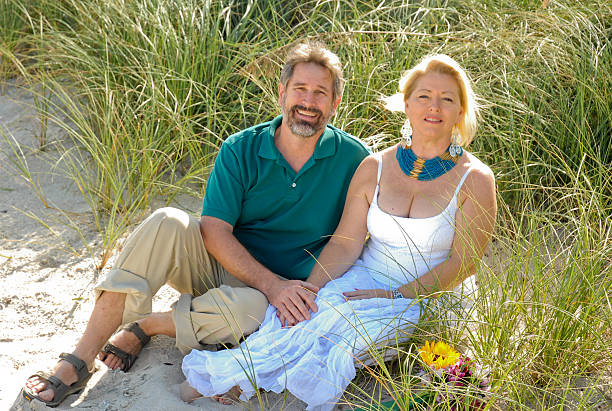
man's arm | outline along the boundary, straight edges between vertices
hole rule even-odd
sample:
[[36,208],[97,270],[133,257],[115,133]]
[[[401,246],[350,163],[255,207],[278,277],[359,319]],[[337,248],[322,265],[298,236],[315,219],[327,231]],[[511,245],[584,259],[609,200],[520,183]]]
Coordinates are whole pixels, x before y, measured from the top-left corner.
[[200,230],[206,249],[227,271],[245,284],[261,291],[267,298],[269,302],[277,308],[281,317],[285,319],[287,324],[292,325],[310,318],[310,310],[316,313],[317,307],[314,301],[319,288],[310,283],[297,280],[284,280],[258,262],[236,238],[233,234],[233,225],[215,217],[202,215],[200,225]]
[[[378,166],[378,162],[376,158],[369,156],[360,164],[352,178],[347,194],[343,213],[339,224],[331,238],[322,251],[309,276],[307,281],[317,287],[322,287],[328,282],[344,274],[354,263],[361,253],[367,233],[367,226],[366,222],[370,201],[375,189]],[[284,319],[281,313],[280,318],[283,324]]]

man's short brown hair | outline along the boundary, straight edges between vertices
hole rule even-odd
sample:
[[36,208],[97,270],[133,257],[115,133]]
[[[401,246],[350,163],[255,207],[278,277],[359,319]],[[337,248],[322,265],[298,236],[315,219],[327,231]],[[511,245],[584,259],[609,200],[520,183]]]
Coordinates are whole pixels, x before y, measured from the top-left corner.
[[333,83],[333,96],[334,102],[337,98],[342,96],[345,81],[344,79],[342,66],[337,55],[329,50],[323,43],[316,41],[305,41],[297,45],[290,50],[286,58],[285,63],[281,71],[280,81],[284,88],[286,87],[293,74],[295,65],[299,63],[316,63],[328,69],[332,77]]

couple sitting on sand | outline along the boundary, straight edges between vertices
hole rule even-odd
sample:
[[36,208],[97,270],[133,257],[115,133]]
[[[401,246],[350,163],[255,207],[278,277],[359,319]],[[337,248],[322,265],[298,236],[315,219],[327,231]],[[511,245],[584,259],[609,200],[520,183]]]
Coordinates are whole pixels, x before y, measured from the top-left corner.
[[[89,380],[96,356],[110,368],[128,371],[152,335],[164,334],[176,338],[176,346],[187,355],[182,366],[187,379],[181,387],[181,397],[188,402],[200,396],[212,396],[223,403],[230,401],[227,391],[246,399],[258,388],[279,392],[287,389],[314,409],[331,409],[355,374],[355,362],[374,345],[398,341],[419,319],[423,297],[455,287],[473,273],[491,237],[496,213],[494,178],[489,168],[463,149],[475,135],[477,107],[468,77],[454,60],[444,55],[428,56],[399,80],[399,93],[387,99],[387,107],[406,112],[400,144],[373,155],[359,140],[328,124],[340,103],[345,82],[339,58],[319,43],[305,42],[291,49],[281,72],[278,101],[283,115],[230,136],[222,145],[206,188],[201,220],[169,207],[156,211],[130,235],[113,269],[95,289],[97,300],[84,333],[71,354],[63,353],[51,374],[39,373],[29,378],[22,392],[27,401],[35,398],[53,407],[84,387]],[[169,312],[152,313],[152,296],[166,283],[183,294]],[[217,351],[206,349],[218,345],[236,347]]]

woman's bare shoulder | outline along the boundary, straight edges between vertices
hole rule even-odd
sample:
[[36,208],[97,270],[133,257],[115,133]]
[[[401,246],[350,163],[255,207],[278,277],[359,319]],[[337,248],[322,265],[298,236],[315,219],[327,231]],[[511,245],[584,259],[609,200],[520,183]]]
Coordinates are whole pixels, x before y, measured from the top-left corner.
[[489,182],[494,183],[495,179],[494,175],[492,171],[489,166],[484,163],[479,159],[471,153],[465,152],[467,154],[465,162],[465,166],[470,169],[470,173],[468,179],[477,184],[484,182]]
[[351,182],[351,190],[364,194],[369,202],[370,202],[376,187],[377,182],[378,166],[380,157],[380,153],[374,153],[362,160],[355,173]]
[[463,194],[465,199],[470,198],[475,199],[476,202],[482,205],[495,203],[495,178],[491,169],[474,155],[467,152],[466,167],[470,169],[470,173],[467,177],[464,186]]
[[379,158],[377,152],[364,158],[358,167],[353,177],[353,183],[356,183],[360,185],[364,184],[368,184],[372,182],[372,181],[376,182],[376,180],[378,169],[378,164]]

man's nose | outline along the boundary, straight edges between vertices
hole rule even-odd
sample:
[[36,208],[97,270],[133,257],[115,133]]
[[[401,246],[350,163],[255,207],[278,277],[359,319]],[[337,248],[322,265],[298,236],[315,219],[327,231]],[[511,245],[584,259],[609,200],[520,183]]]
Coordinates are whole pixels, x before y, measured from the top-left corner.
[[306,92],[302,98],[302,103],[307,107],[308,107],[312,106],[312,102],[314,101],[313,97],[314,97],[312,93],[310,92]]
[[315,97],[314,92],[310,91],[306,91],[303,95],[302,97],[303,105],[305,105],[307,107],[313,106],[315,101]]

